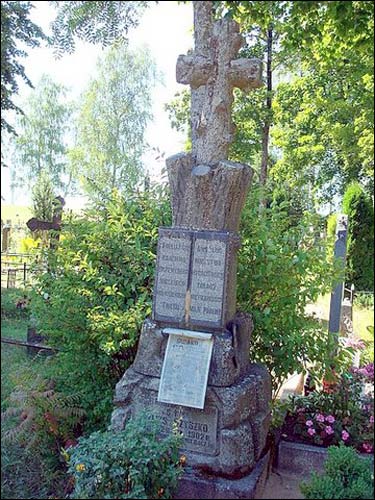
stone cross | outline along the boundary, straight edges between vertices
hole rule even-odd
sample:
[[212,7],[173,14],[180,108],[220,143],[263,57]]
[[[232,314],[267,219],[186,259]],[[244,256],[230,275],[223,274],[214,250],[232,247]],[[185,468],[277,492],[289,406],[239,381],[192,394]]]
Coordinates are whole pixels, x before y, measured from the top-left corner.
[[178,83],[191,84],[191,111],[192,151],[193,161],[197,164],[211,165],[221,160],[227,160],[229,146],[233,140],[234,126],[231,120],[231,107],[233,100],[233,88],[237,87],[244,90],[261,86],[261,64],[257,59],[235,58],[243,43],[243,39],[239,32],[239,24],[226,18],[213,23],[212,16],[212,2],[206,1],[194,1],[195,51],[190,55],[180,55],[177,62],[176,75]]
[[[65,204],[65,200],[60,196],[56,196],[54,203],[54,211],[52,221],[48,221],[40,220],[34,217],[28,220],[26,224],[29,229],[33,232],[40,230],[45,231],[49,230],[60,231],[61,229],[61,224],[63,207]],[[50,246],[51,249],[55,247],[59,239],[59,232],[51,239]]]
[[131,416],[146,410],[153,418],[160,418],[163,432],[169,433],[175,420],[183,433],[183,449],[191,470],[182,480],[176,498],[256,498],[255,489],[267,461],[262,462],[270,420],[271,382],[265,367],[250,364],[249,355],[252,320],[250,316],[236,311],[236,267],[239,238],[237,234],[241,210],[245,201],[252,175],[251,167],[227,160],[234,129],[231,119],[234,86],[244,89],[260,86],[260,61],[235,58],[242,43],[238,25],[227,18],[213,23],[211,1],[195,1],[194,6],[195,52],[178,58],[177,81],[190,84],[192,93],[191,117],[192,133],[192,153],[181,153],[166,159],[171,192],[173,223],[171,228],[159,228],[158,257],[154,293],[153,318],[144,322],[135,360],[116,386],[115,403],[117,407],[112,415],[111,428],[120,431]]
[[231,107],[233,100],[233,88],[237,87],[246,90],[261,86],[261,62],[256,59],[235,58],[243,42],[238,23],[228,19],[213,21],[212,11],[213,1],[194,1],[195,50],[192,54],[179,56],[176,71],[177,82],[191,85],[191,110],[192,154],[181,153],[166,160],[172,197],[173,226],[200,229],[238,231],[240,213],[244,203],[252,175],[252,170],[247,166],[228,161],[228,151],[234,135],[234,126],[231,119]]
[[61,197],[56,197],[56,202],[53,216],[52,221],[40,220],[34,217],[28,220],[26,224],[29,229],[33,232],[40,230],[55,230],[57,231],[61,229],[62,210],[65,203],[64,199]]

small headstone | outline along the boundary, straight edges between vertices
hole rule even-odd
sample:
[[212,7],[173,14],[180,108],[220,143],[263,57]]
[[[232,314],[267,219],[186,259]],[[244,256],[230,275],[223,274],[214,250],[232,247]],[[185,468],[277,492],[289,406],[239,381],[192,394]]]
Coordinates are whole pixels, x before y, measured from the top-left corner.
[[7,276],[7,288],[16,288],[16,276],[17,270],[15,269],[8,269]]

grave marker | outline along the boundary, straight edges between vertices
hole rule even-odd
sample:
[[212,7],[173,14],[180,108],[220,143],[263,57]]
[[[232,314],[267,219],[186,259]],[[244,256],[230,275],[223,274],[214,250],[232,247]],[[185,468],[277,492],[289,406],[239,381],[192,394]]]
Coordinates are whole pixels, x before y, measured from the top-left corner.
[[[115,401],[116,407],[111,420],[112,429],[121,430],[132,415],[146,411],[153,417],[159,416],[166,432],[171,429],[173,420],[182,418],[180,427],[184,434],[183,448],[192,474],[181,482],[180,498],[252,498],[258,481],[252,472],[264,451],[270,420],[271,383],[267,369],[249,362],[250,336],[253,326],[250,315],[236,312],[236,262],[240,240],[237,233],[242,209],[252,177],[252,170],[246,165],[228,161],[228,150],[235,130],[230,117],[234,86],[245,89],[261,86],[261,63],[257,60],[237,59],[237,53],[242,43],[238,23],[226,18],[213,22],[213,1],[193,1],[195,53],[179,57],[176,72],[178,82],[191,84],[191,107],[192,153],[181,153],[166,159],[171,195],[173,228],[160,228],[153,302],[152,320],[145,320],[139,343],[136,359],[116,386]],[[222,496],[222,487],[229,496]]]

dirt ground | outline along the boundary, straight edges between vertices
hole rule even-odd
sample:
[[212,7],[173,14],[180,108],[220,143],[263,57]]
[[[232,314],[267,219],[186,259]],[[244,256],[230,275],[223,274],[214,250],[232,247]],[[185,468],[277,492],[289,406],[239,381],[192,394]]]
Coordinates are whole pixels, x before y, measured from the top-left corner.
[[305,478],[299,475],[287,475],[283,473],[271,472],[271,473],[266,483],[265,488],[263,494],[260,498],[264,500],[281,499],[302,499],[304,498],[299,489],[299,485]]

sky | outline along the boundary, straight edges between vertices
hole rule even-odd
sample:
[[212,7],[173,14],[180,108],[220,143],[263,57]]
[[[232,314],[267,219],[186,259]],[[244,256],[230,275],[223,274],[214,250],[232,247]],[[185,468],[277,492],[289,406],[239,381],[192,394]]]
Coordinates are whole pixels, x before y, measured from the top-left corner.
[[[172,100],[176,92],[183,90],[184,86],[176,83],[175,76],[175,68],[178,55],[186,53],[193,45],[193,13],[191,4],[179,4],[174,1],[164,1],[152,5],[145,12],[138,27],[129,32],[129,40],[131,48],[147,45],[155,59],[157,68],[161,72],[163,83],[157,84],[153,93],[153,119],[146,132],[146,140],[150,147],[157,149],[167,157],[182,150],[185,139],[185,135],[171,129],[167,113],[164,109],[164,105]],[[28,50],[29,56],[23,59],[26,74],[35,85],[44,73],[48,73],[55,81],[69,87],[71,98],[78,98],[95,72],[96,59],[103,53],[100,46],[78,41],[74,54],[64,56],[58,60],[54,58],[52,48],[36,48]],[[47,33],[55,11],[46,1],[34,1],[31,15],[31,19]],[[159,180],[165,162],[155,159],[155,153],[148,153],[143,158],[144,164],[152,179]],[[11,203],[9,169],[2,167],[2,203]],[[28,192],[18,191],[13,201],[17,205],[29,205],[30,199]],[[15,101],[19,104],[32,92],[27,85],[21,83],[19,95]],[[83,200],[76,197],[67,197],[67,208],[81,208]]]

